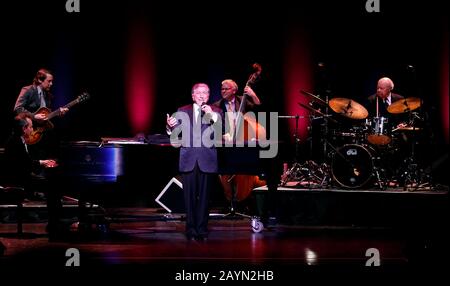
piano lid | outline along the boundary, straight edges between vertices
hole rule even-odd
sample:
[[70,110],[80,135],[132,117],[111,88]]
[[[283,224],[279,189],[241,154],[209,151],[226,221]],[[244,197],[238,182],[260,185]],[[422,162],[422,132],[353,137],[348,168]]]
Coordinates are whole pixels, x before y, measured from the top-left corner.
[[101,140],[102,144],[110,144],[137,145],[141,145],[146,144],[145,140],[143,140],[140,138],[120,138],[106,137],[102,137]]

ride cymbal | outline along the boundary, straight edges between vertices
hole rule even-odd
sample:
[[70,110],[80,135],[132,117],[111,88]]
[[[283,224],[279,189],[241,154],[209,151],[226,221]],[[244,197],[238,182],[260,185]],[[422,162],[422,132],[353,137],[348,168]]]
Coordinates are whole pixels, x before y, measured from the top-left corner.
[[344,98],[334,98],[329,101],[329,105],[333,111],[334,111],[339,114],[348,118],[355,119],[364,119],[368,116],[368,112],[366,108],[352,99]]
[[407,112],[412,111],[420,107],[421,105],[421,101],[419,98],[413,97],[409,97],[411,98],[405,98],[394,102],[390,105],[388,106],[387,111],[390,113],[394,114],[398,114]]

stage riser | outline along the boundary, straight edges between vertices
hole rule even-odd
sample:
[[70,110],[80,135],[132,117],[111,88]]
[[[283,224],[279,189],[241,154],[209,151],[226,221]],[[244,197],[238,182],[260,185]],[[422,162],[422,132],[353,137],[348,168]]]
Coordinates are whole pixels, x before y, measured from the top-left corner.
[[279,222],[284,224],[353,226],[400,227],[434,225],[443,223],[444,218],[448,218],[448,194],[418,194],[413,192],[391,193],[359,191],[346,192],[305,190],[307,191],[277,191],[269,198],[269,191],[254,191],[256,215],[263,216],[272,202],[272,209],[274,209]]

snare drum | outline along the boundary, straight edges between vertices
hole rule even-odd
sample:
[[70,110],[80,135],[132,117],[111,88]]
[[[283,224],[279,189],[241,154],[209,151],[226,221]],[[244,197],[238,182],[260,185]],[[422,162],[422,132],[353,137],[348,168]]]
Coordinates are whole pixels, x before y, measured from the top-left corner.
[[368,142],[375,145],[386,145],[390,143],[391,141],[390,131],[388,127],[388,119],[384,117],[375,117],[370,119],[366,119],[366,125],[369,127],[368,130],[369,133],[367,137]]

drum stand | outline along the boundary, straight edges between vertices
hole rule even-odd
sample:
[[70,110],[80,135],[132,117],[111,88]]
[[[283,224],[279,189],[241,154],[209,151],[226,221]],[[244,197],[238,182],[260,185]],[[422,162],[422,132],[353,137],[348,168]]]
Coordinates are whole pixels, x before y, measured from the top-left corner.
[[285,169],[281,179],[281,186],[286,186],[290,182],[297,182],[297,186],[298,185],[304,186],[310,188],[324,185],[324,172],[318,164],[311,160],[307,161],[303,164],[298,163],[299,151],[299,147],[300,139],[298,136],[298,120],[304,117],[297,115],[294,116],[279,116],[279,118],[291,118],[296,120],[295,130],[293,136],[294,137],[295,149],[294,162],[291,168]]
[[386,174],[386,170],[379,166],[377,166],[377,160],[381,160],[379,157],[377,158],[372,158],[373,172],[373,176],[377,177],[376,178],[376,183],[381,190],[386,190],[389,184],[388,181]]
[[[331,178],[328,165],[326,163],[318,164],[312,160],[308,160],[303,164],[298,163],[298,158],[299,152],[298,152],[300,140],[298,136],[298,119],[301,117],[297,116],[279,116],[279,118],[296,118],[296,124],[293,136],[295,141],[295,158],[292,167],[284,171],[281,180],[281,186],[286,186],[288,182],[297,182],[297,186],[303,186],[309,188],[319,188],[328,186]],[[324,118],[325,121],[324,126],[324,134],[327,134],[328,130],[328,106],[325,114],[319,112],[315,110],[314,111],[322,116],[317,118]],[[321,142],[324,144],[324,154],[326,154],[326,144],[328,141],[326,140]],[[310,110],[311,108],[302,104],[300,105]],[[328,101],[328,96],[327,98],[326,104]]]
[[411,137],[410,156],[406,158],[403,162],[404,164],[404,168],[401,173],[400,177],[404,183],[404,190],[414,191],[420,188],[429,187],[431,186],[431,181],[430,176],[427,176],[422,168],[420,168],[416,158],[415,152],[416,138],[415,132],[417,129],[415,119],[422,119],[415,113],[410,111],[410,122],[413,128]]

